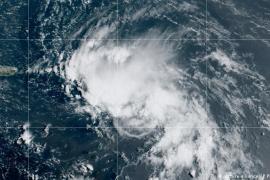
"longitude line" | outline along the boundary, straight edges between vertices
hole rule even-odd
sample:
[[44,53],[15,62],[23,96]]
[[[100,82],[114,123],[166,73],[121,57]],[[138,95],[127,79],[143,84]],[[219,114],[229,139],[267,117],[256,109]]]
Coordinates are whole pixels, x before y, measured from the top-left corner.
[[[117,157],[116,161],[117,165],[116,169],[117,167],[116,174],[117,172],[116,176],[116,179],[118,179],[119,171],[118,173],[119,165],[119,138],[118,129],[119,123],[119,119],[117,118],[116,132],[117,136]],[[117,41],[116,39],[117,43],[117,49],[118,51],[119,43],[119,36],[118,27],[120,23],[118,22],[120,22],[119,19],[119,0],[117,0],[117,12],[116,16],[117,16],[116,22],[117,20],[116,27],[116,35]]]
[[[207,28],[208,18],[207,14],[208,10],[208,0],[205,0],[205,55],[207,58],[207,50],[208,42],[207,44],[208,32],[208,26]],[[208,60],[206,60],[206,67],[205,72],[206,70],[205,74],[206,72],[206,82],[205,97],[206,95],[205,99],[206,97],[205,101],[205,105],[207,117],[209,117],[208,106],[208,83],[209,85],[208,78]]]
[[[30,1],[28,0],[28,10],[27,14],[28,18],[28,23],[27,27],[28,31],[27,40],[27,46],[28,50],[27,59],[27,93],[28,95],[27,110],[28,108],[27,112],[27,116],[28,124],[27,129],[29,132],[30,122],[30,101],[29,84],[29,62],[30,54],[29,50],[30,42],[29,43],[30,37],[30,30],[29,26],[30,22],[29,24],[30,15],[29,10],[30,12]],[[27,179],[29,180],[30,176],[30,145],[28,145],[28,157],[27,161],[28,165],[28,171],[27,175],[28,173]]]

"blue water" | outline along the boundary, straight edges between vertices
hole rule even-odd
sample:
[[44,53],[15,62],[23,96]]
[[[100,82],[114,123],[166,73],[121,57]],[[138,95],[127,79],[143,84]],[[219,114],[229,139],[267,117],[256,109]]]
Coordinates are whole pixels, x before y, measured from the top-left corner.
[[[118,132],[113,125],[113,120],[107,112],[103,112],[95,119],[89,113],[78,113],[75,108],[80,104],[88,104],[83,98],[74,104],[74,99],[66,95],[63,86],[65,79],[55,72],[47,72],[41,73],[41,70],[59,65],[59,56],[63,53],[63,61],[67,61],[85,38],[91,38],[93,32],[104,25],[110,25],[111,31],[108,38],[114,42],[117,38],[120,42],[129,39],[156,37],[150,35],[157,34],[173,42],[173,47],[178,53],[178,64],[192,76],[199,72],[208,77],[208,81],[190,78],[190,82],[197,84],[203,94],[207,88],[208,93],[208,109],[218,125],[223,127],[238,126],[264,126],[261,120],[266,118],[266,114],[270,112],[269,90],[270,74],[269,70],[270,44],[270,1],[264,0],[255,1],[249,0],[232,0],[226,4],[224,0],[219,2],[208,0],[207,12],[205,2],[200,0],[187,0],[186,2],[197,7],[196,11],[182,10],[179,5],[185,1],[166,1],[162,0],[144,1],[119,1],[117,14],[117,1],[81,0],[62,1],[58,0],[51,1],[47,0],[38,1],[30,0],[28,22],[28,0],[5,0],[0,2],[0,65],[16,66],[20,71],[13,77],[0,77],[0,127],[17,127],[15,128],[0,128],[0,179],[62,179],[77,177],[100,179],[114,179],[120,174],[119,179],[147,179],[156,169],[148,164],[138,161],[138,157],[147,152],[155,141],[155,133],[140,139],[118,136]],[[270,159],[267,154],[269,150],[269,131],[262,129],[247,129],[242,132],[243,138],[255,144],[250,150],[253,155],[261,159],[263,163],[257,170],[261,173],[269,173]],[[222,49],[228,54],[234,56],[238,63],[257,73],[238,73],[225,71],[223,67],[211,58],[207,61],[198,61],[217,49]],[[250,98],[256,106],[243,105],[244,111],[238,121],[226,103],[228,95],[233,94],[238,97],[245,99]],[[29,119],[33,138],[31,145],[18,144],[17,140],[24,131],[22,127]],[[215,78],[227,83],[226,77],[231,77],[237,80],[236,88],[233,84],[229,89],[221,89],[225,96],[218,96],[214,83]],[[94,168],[93,172],[84,174],[81,170],[76,167],[76,163],[87,163],[92,164]],[[176,179],[190,179],[189,173],[184,173]],[[56,128],[51,128],[47,137],[44,130],[48,124]],[[74,87],[72,95],[81,95],[80,90]],[[38,66],[38,71],[27,72],[28,65],[31,69]],[[107,129],[98,128],[102,124]]]

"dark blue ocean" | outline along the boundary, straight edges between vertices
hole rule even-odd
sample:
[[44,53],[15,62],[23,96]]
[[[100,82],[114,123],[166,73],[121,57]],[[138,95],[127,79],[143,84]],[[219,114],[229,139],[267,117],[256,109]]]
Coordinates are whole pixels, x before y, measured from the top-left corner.
[[[270,146],[269,142],[270,130],[270,1],[266,0],[114,0],[1,0],[0,5],[0,65],[16,67],[19,71],[13,76],[0,76],[0,179],[34,179],[95,179],[99,180],[120,179],[132,179],[136,180],[147,179],[218,179],[219,175],[228,171],[235,175],[270,175]],[[151,47],[169,47],[174,54],[174,67],[185,74],[177,87],[185,90],[188,101],[198,100],[208,116],[207,121],[198,109],[187,108],[189,113],[194,113],[194,121],[203,123],[214,122],[216,130],[219,134],[218,138],[213,137],[213,146],[207,146],[206,150],[197,147],[208,143],[200,139],[210,129],[203,127],[194,130],[194,137],[183,136],[170,136],[171,130],[166,129],[166,125],[159,125],[152,128],[125,127],[121,128],[116,125],[117,118],[106,105],[105,110],[95,114],[84,109],[93,106],[85,94],[91,91],[91,82],[89,86],[83,73],[69,85],[67,64],[76,52],[88,41],[94,41],[98,46],[89,49],[89,54],[97,52],[94,57],[98,57],[102,47],[128,46],[148,44],[135,52],[144,55],[149,55],[142,50]],[[190,145],[189,141],[196,150],[185,149],[194,156],[190,165],[184,157],[190,154],[176,153],[181,144]],[[202,159],[199,152],[207,153],[212,148],[209,163]],[[145,71],[152,68],[144,65]],[[131,119],[125,118],[124,124]],[[166,149],[166,142],[171,143]],[[184,122],[193,121],[187,118]],[[195,174],[191,173],[194,168]]]

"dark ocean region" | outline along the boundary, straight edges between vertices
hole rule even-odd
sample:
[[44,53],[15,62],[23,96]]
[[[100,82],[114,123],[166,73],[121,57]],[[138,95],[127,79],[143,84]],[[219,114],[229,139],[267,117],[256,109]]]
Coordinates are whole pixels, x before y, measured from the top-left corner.
[[[270,1],[266,0],[206,0],[154,0],[150,1],[118,0],[109,1],[105,0],[2,0],[0,4],[0,66],[16,67],[16,73],[11,76],[0,76],[0,179],[150,179],[223,179],[228,176],[239,175],[270,175],[269,139],[270,111],[270,71]],[[113,63],[123,64],[124,68],[115,73],[111,67]],[[127,109],[118,112],[118,102],[125,107],[131,106],[132,112]],[[155,105],[158,110],[145,108],[148,104]],[[173,109],[182,108],[181,112],[167,109],[166,103]],[[147,97],[138,103],[133,97]],[[151,93],[155,95],[152,101],[147,101]],[[131,100],[126,103],[128,93],[132,94]],[[101,89],[105,92],[104,96],[97,96]],[[94,60],[88,65],[87,57]],[[136,60],[136,63],[124,64]],[[146,116],[140,112],[149,112]],[[98,62],[103,62],[103,67]]]

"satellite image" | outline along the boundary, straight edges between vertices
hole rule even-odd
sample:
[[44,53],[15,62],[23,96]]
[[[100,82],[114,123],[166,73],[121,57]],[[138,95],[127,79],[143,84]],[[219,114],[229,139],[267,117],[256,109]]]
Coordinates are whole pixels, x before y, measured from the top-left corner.
[[270,180],[270,0],[0,0],[0,180],[193,180]]

